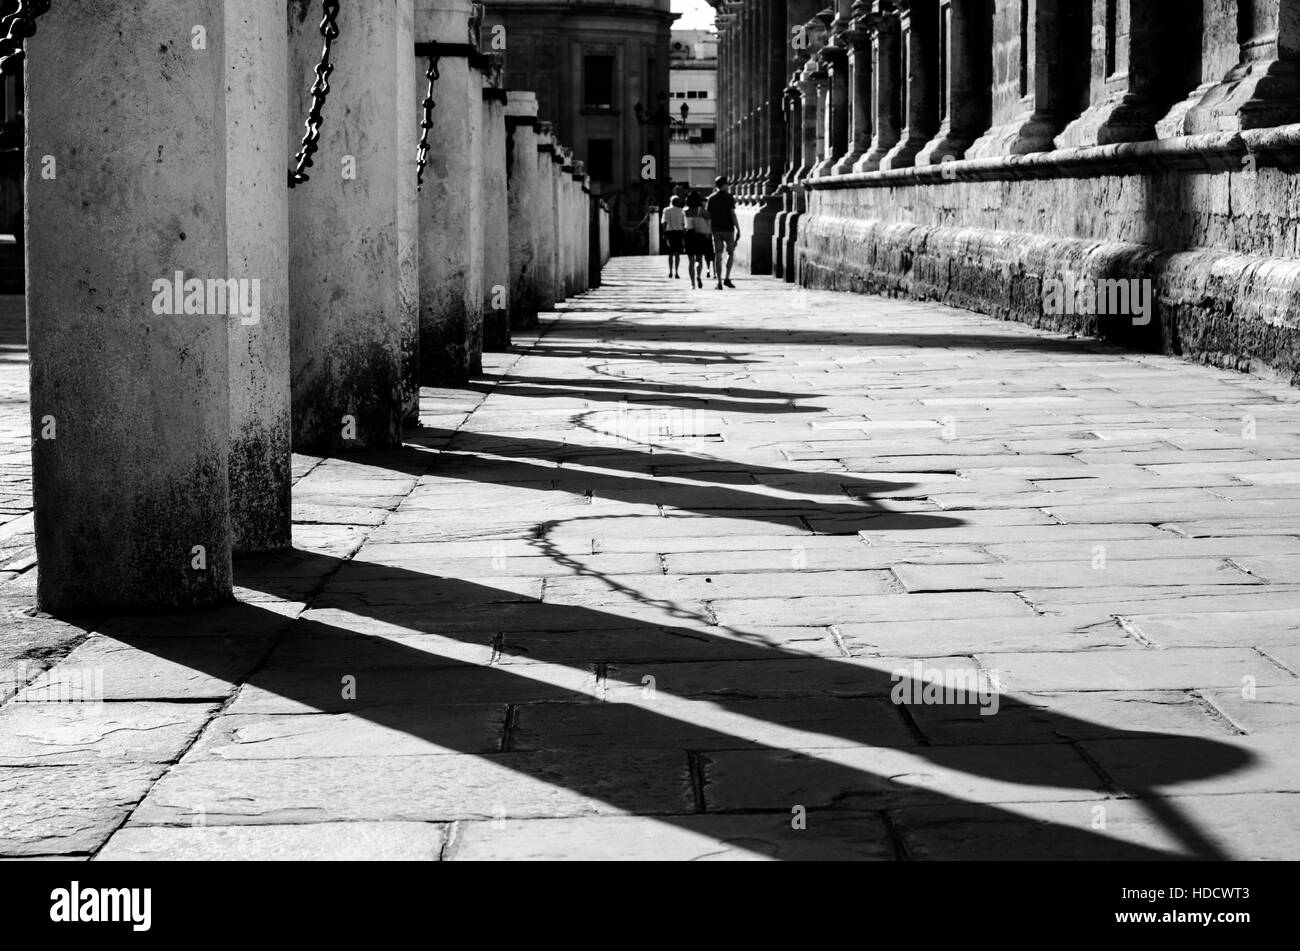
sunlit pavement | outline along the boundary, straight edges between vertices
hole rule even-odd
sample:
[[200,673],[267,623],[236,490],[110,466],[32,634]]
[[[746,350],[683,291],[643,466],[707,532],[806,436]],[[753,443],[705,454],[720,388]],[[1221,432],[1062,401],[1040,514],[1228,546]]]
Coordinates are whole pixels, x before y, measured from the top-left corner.
[[174,618],[91,618],[81,627],[34,614],[25,365],[9,299],[0,354],[0,567],[6,704],[0,709],[0,855],[122,858],[875,858],[1293,858],[1300,824],[1300,392],[1279,383],[1047,334],[939,306],[796,289],[768,278],[737,277],[737,290],[692,289],[656,259],[614,259],[601,289],[571,302],[507,354],[488,355],[488,373],[470,390],[425,390],[421,428],[402,453],[297,461],[295,552],[238,562],[238,605]]

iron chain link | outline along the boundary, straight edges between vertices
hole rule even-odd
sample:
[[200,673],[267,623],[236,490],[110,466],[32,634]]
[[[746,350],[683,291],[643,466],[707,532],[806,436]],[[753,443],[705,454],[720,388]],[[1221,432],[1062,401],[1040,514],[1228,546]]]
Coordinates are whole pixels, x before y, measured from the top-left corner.
[[19,0],[17,9],[0,23],[0,30],[4,31],[4,36],[0,38],[0,75],[14,75],[25,58],[23,46],[25,40],[37,32],[36,19],[50,10],[52,0]]
[[316,79],[311,89],[312,106],[305,123],[307,130],[302,140],[302,147],[295,157],[296,167],[289,171],[288,183],[290,188],[310,180],[306,170],[313,166],[313,156],[318,150],[323,117],[323,109],[330,91],[329,79],[335,68],[331,61],[332,45],[340,34],[338,23],[340,0],[323,0],[323,16],[320,29],[324,44],[321,60],[315,71]]
[[430,148],[429,136],[433,125],[433,115],[436,104],[433,94],[436,83],[440,77],[439,66],[439,58],[436,54],[429,57],[426,73],[428,88],[423,104],[423,117],[420,124],[423,131],[417,152],[417,191],[422,190],[424,170],[427,165]]

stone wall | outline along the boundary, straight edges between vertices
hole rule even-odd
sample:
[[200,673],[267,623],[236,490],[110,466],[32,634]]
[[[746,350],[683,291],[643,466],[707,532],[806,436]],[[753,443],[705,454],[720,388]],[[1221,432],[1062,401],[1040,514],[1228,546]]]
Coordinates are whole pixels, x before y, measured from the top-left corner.
[[[785,149],[754,153],[745,132],[746,92],[724,86],[719,99],[724,116],[739,110],[743,121],[724,135],[725,167],[743,183],[779,159],[776,188],[740,190],[750,234],[761,233],[775,194],[780,204],[767,256],[745,248],[750,271],[812,286],[937,300],[998,316],[1300,382],[1300,333],[1297,328],[1300,123],[1300,0],[1204,0],[1177,4],[1138,0],[838,0],[813,14],[798,0],[768,8],[785,13],[782,29],[792,38],[781,110]],[[748,50],[747,30],[771,36],[759,4],[727,3],[723,50]]]

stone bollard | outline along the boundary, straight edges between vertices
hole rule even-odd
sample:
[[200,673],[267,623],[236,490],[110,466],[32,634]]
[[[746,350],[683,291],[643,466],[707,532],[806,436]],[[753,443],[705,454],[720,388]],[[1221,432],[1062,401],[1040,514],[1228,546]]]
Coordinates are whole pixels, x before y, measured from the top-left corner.
[[[415,50],[421,62],[420,74],[429,55],[437,55],[439,77],[434,88],[435,106],[430,140],[433,144],[419,202],[420,300],[420,344],[421,382],[426,385],[444,386],[461,384],[481,369],[483,322],[483,255],[481,131],[483,117],[481,55],[470,38],[470,0],[416,0]],[[428,83],[421,79],[415,101],[423,102]]]
[[508,298],[510,326],[517,330],[536,325],[539,302],[537,263],[539,233],[536,220],[538,211],[539,168],[537,160],[537,101],[534,92],[511,90],[508,94],[504,120],[508,183],[508,209],[509,273]]
[[83,0],[76,4],[55,4],[28,45],[25,102],[27,132],[26,249],[38,599],[41,610],[60,615],[184,609],[224,602],[232,597],[229,485],[231,324],[257,317],[252,285],[228,294],[226,104],[227,79],[225,5],[219,0]]
[[[385,450],[401,446],[403,408],[401,275],[398,219],[400,200],[399,178],[415,174],[410,160],[413,142],[399,140],[396,51],[411,49],[410,35],[398,40],[398,0],[374,0],[363,6],[345,4],[339,19],[340,35],[334,44],[334,70],[320,141],[309,181],[295,188],[290,197],[290,276],[295,450],[323,455],[341,450]],[[319,5],[305,0],[289,0],[290,54],[290,141],[296,150],[311,101],[309,89],[321,50]]]
[[246,2],[226,3],[226,53],[228,84],[226,103],[228,277],[258,282],[260,314],[230,322],[230,504],[234,551],[246,553],[280,550],[291,546],[291,438],[289,271],[289,189],[283,184],[287,158],[282,147],[282,134],[288,123],[288,92],[284,79],[288,66],[288,38],[278,6]]
[[648,253],[652,256],[658,256],[660,252],[659,229],[659,218],[660,210],[656,205],[652,204],[647,207],[648,249]]
[[511,344],[509,306],[511,272],[507,172],[507,156],[505,115],[508,93],[500,85],[501,69],[499,65],[500,54],[495,54],[494,59],[493,81],[483,88],[484,128],[482,138],[484,256],[484,351],[499,352],[508,350]]

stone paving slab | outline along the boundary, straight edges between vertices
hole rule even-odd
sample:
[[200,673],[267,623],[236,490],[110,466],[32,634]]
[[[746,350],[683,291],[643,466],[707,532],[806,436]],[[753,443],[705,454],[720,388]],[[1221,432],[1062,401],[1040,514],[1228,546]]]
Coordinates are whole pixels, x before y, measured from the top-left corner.
[[[698,296],[663,282],[656,262],[615,258],[600,290],[568,302],[464,389],[422,389],[422,424],[401,451],[330,458],[295,456],[295,552],[236,560],[239,604],[199,614],[58,621],[37,614],[23,362],[0,366],[0,859],[600,859],[1295,858],[1300,835],[1300,394],[1281,384],[913,302],[800,290],[766,279],[741,279],[738,290]],[[92,690],[91,702],[67,702],[72,688]]]

